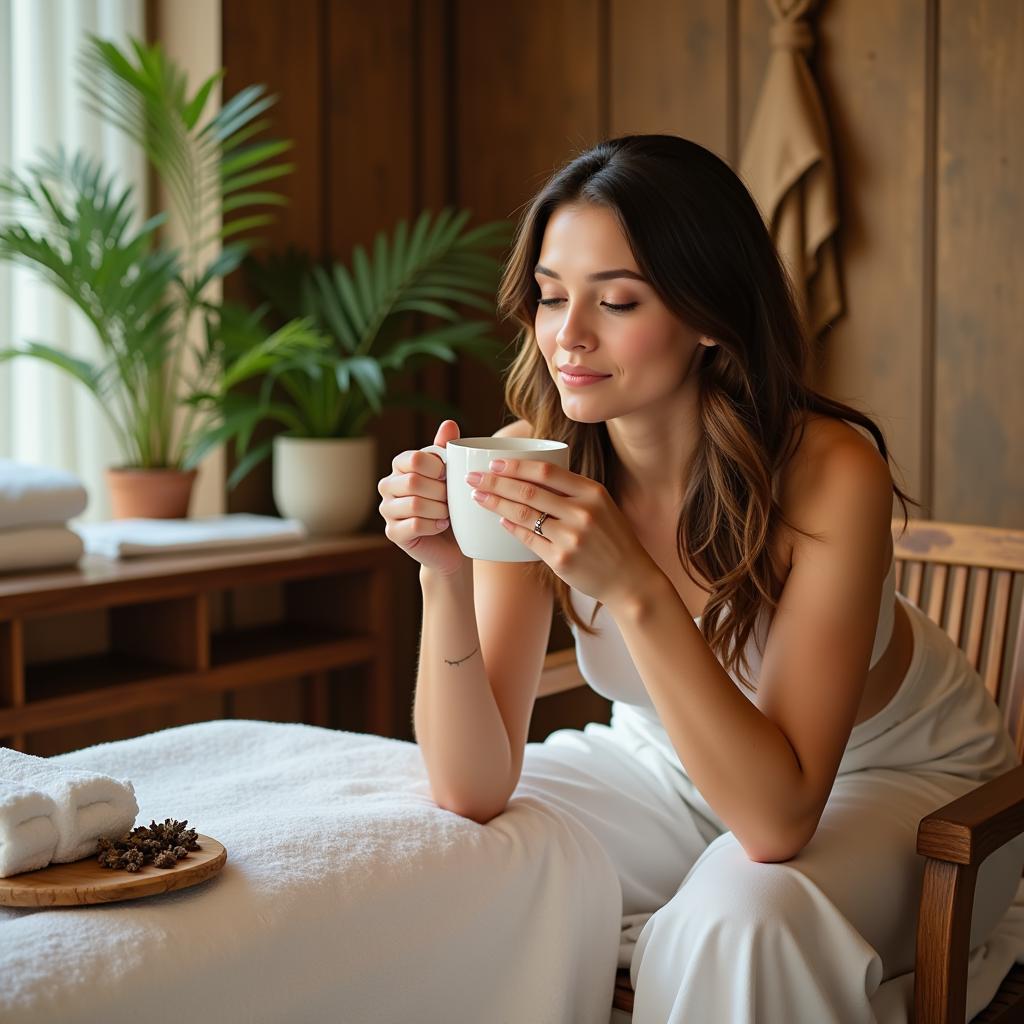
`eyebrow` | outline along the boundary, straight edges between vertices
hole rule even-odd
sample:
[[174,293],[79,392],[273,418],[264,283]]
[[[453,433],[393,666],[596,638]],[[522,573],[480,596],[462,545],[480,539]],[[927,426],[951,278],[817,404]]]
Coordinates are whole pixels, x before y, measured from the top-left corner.
[[[609,280],[617,278],[628,278],[637,280],[645,283],[649,283],[645,277],[638,273],[624,268],[616,269],[598,272],[589,275],[585,278],[589,282]],[[561,275],[539,264],[535,268],[535,274],[539,274],[553,278],[561,281]]]

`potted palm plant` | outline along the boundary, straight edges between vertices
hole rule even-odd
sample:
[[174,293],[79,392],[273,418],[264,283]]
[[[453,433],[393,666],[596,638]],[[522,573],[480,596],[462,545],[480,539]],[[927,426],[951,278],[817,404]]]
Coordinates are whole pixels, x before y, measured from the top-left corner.
[[[280,514],[303,521],[311,532],[348,532],[362,526],[376,501],[376,439],[365,432],[370,420],[392,405],[411,406],[451,417],[459,412],[446,403],[401,389],[412,371],[428,360],[454,362],[464,353],[495,371],[502,344],[491,336],[500,263],[489,250],[509,244],[512,224],[500,220],[467,229],[470,212],[447,207],[436,214],[423,210],[412,225],[401,219],[390,234],[376,233],[371,257],[360,244],[354,247],[350,269],[341,263],[314,265],[307,255],[293,249],[260,262],[249,257],[245,265],[250,283],[282,321],[302,319],[328,340],[325,347],[294,357],[283,355],[267,375],[258,393],[228,395],[223,391],[191,398],[197,406],[219,408],[223,433],[206,439],[209,446],[232,437],[240,460],[228,483],[233,487],[258,461],[273,453],[273,496]],[[253,417],[265,418],[284,429],[250,450]],[[492,314],[490,319],[469,319],[460,305]]]
[[273,102],[261,85],[244,90],[213,114],[205,114],[211,91],[224,72],[218,70],[189,95],[184,73],[155,46],[135,41],[124,52],[109,41],[90,36],[80,58],[81,84],[90,108],[133,138],[143,149],[168,197],[185,241],[173,248],[163,236],[167,210],[143,221],[130,187],[122,187],[97,161],[61,150],[43,155],[25,171],[0,173],[0,259],[33,268],[69,298],[95,328],[101,355],[95,362],[72,357],[52,344],[36,342],[0,351],[0,360],[23,356],[41,359],[72,375],[94,393],[117,438],[123,465],[107,470],[115,516],[185,516],[195,474],[197,448],[221,428],[218,409],[178,416],[190,394],[209,391],[213,379],[227,387],[323,346],[324,340],[308,321],[294,321],[269,334],[253,319],[210,298],[215,283],[242,263],[251,242],[240,236],[270,220],[259,208],[284,202],[264,184],[291,170],[277,159],[290,145],[283,141],[253,141],[267,123],[261,116]]

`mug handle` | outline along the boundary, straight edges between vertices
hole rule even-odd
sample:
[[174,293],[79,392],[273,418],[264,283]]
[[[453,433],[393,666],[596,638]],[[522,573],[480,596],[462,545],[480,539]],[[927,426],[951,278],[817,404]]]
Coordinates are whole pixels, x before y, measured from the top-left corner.
[[419,449],[421,451],[438,455],[446,468],[447,466],[447,453],[445,448],[437,445],[432,445]]

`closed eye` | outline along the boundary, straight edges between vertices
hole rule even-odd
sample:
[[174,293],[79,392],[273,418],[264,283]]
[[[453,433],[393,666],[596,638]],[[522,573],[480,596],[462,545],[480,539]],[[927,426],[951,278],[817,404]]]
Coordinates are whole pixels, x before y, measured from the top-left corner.
[[[632,302],[624,304],[601,303],[607,308],[615,312],[626,312],[636,307],[638,302]],[[560,298],[551,298],[549,299],[539,299],[538,304],[542,306],[551,306],[564,300]]]

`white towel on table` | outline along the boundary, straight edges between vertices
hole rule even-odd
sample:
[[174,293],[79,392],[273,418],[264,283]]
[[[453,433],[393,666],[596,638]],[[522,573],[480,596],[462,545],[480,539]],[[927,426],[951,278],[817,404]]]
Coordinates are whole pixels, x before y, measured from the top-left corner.
[[62,762],[134,779],[143,823],[173,817],[226,845],[228,861],[215,877],[191,888],[101,906],[0,908],[0,1019],[6,1024],[88,1024],[125,1018],[125,1007],[144,1004],[151,1022],[175,1022],[189,1016],[259,1024],[332,1021],[437,1024],[609,1024],[623,898],[614,868],[596,839],[571,814],[535,797],[513,796],[507,811],[484,826],[439,808],[431,797],[421,753],[413,743],[290,723],[231,720],[194,723],[56,756]]
[[0,746],[0,780],[17,783],[38,790],[52,798],[56,806],[54,820],[58,834],[58,842],[52,857],[52,862],[65,863],[78,860],[97,852],[99,836],[120,837],[134,825],[139,810],[132,782],[96,772],[63,766],[43,758]]
[[62,524],[85,511],[88,501],[88,494],[81,480],[70,472],[44,466],[26,464],[8,459],[0,459],[0,530],[18,526],[36,526],[55,523]]
[[0,572],[35,569],[44,569],[76,564],[83,554],[84,546],[81,537],[73,530],[65,526],[45,525],[33,527],[22,527],[0,530]]
[[58,840],[58,832],[55,823],[57,808],[52,798],[32,787],[0,779],[0,878],[45,867],[51,862]]
[[113,558],[244,547],[302,540],[308,533],[301,521],[270,516],[235,513],[231,514],[171,520],[143,518],[76,524],[75,528],[83,539],[87,551]]

